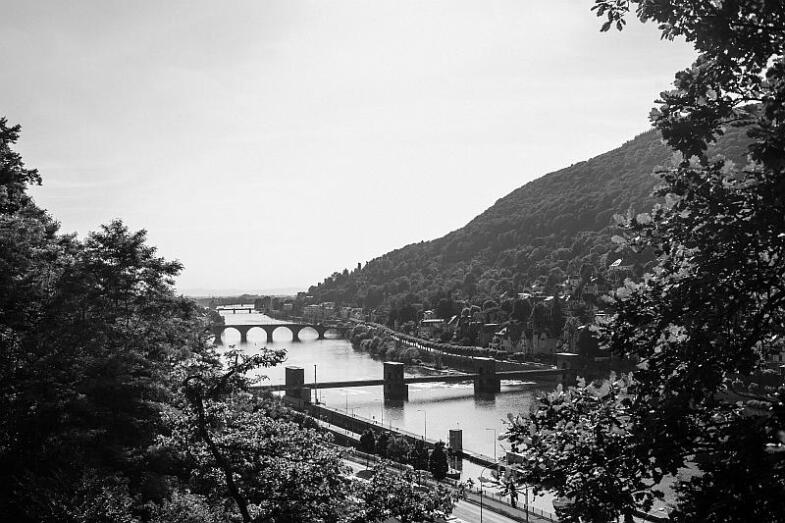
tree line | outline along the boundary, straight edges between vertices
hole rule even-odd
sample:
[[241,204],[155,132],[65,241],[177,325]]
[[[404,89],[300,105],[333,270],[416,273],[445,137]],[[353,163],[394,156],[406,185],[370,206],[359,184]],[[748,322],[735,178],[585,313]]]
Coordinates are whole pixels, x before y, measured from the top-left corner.
[[445,492],[415,490],[408,478],[377,467],[368,482],[354,481],[331,440],[313,421],[284,407],[277,399],[249,394],[248,371],[281,363],[284,353],[269,350],[250,357],[235,351],[218,351],[210,340],[211,313],[193,301],[174,294],[173,283],[182,268],[180,262],[164,260],[147,242],[145,231],[132,231],[118,219],[81,238],[60,233],[57,221],[33,202],[27,188],[42,181],[38,171],[27,168],[14,147],[21,129],[0,117],[0,493],[0,520],[18,522],[294,522],[309,521],[357,523],[396,517],[406,522],[429,521],[452,508],[452,500]]

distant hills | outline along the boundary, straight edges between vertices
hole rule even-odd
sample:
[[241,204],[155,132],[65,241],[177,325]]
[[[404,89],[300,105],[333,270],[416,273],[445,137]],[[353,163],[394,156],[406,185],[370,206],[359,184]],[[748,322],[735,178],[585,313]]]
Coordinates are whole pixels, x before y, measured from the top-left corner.
[[251,296],[259,296],[263,295],[276,296],[293,296],[303,289],[293,287],[285,287],[281,288],[275,288],[256,290],[252,293],[248,289],[216,288],[190,288],[178,289],[178,293],[182,294],[189,297],[198,298],[221,297],[230,297],[246,295]]
[[[533,285],[549,290],[569,276],[590,269],[599,274],[619,256],[641,273],[649,261],[646,256],[615,252],[610,238],[614,234],[613,215],[632,209],[636,212],[646,212],[656,203],[651,193],[658,180],[653,171],[673,159],[673,152],[661,142],[658,132],[650,130],[625,143],[621,147],[529,182],[500,199],[491,207],[463,227],[435,240],[411,244],[378,257],[359,269],[339,271],[308,290],[318,300],[375,307],[384,304],[398,307],[414,303],[435,306],[441,298],[469,299],[475,302],[521,291]],[[723,155],[742,167],[745,163],[747,138],[739,129],[731,128],[710,153]]]

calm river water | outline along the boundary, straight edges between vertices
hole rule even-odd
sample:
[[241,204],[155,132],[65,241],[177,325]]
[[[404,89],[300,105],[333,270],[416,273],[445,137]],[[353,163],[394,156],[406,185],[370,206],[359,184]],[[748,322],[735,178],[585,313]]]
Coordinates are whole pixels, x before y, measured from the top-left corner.
[[[427,433],[427,438],[448,441],[449,429],[463,429],[463,447],[490,456],[502,457],[509,445],[495,438],[504,432],[508,413],[527,412],[537,393],[553,389],[553,383],[517,382],[502,382],[501,391],[492,399],[475,399],[472,382],[455,384],[433,383],[409,384],[409,401],[400,406],[384,405],[381,387],[365,387],[319,390],[319,401],[329,406],[417,434]],[[382,362],[363,352],[353,349],[350,342],[342,338],[317,339],[317,333],[311,329],[303,329],[299,335],[301,342],[293,344],[290,330],[281,327],[274,332],[273,342],[267,345],[265,332],[260,328],[248,332],[248,344],[240,344],[240,334],[233,330],[225,331],[222,338],[225,347],[235,345],[249,353],[265,348],[287,350],[287,361],[277,367],[264,369],[260,373],[268,376],[270,384],[283,384],[285,366],[300,366],[306,370],[306,383],[313,383],[315,365],[317,382],[337,381],[351,379],[381,379],[383,372]],[[224,315],[226,324],[265,324],[278,322],[264,315],[237,312]],[[482,468],[464,461],[462,480],[479,476]],[[552,511],[550,496],[530,501],[534,506]],[[422,368],[406,367],[407,376],[422,374]]]

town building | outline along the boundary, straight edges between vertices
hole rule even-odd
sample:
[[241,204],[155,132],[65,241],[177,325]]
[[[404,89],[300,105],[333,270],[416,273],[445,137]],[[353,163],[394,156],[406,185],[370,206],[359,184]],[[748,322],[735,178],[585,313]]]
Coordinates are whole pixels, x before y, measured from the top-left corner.
[[428,339],[439,338],[445,330],[445,325],[446,323],[444,319],[430,317],[421,321],[419,327],[419,335],[421,338]]

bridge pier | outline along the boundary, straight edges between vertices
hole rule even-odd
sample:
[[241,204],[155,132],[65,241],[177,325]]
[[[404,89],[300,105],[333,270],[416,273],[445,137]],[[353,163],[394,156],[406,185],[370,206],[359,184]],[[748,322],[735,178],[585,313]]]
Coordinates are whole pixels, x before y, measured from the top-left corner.
[[478,357],[473,359],[476,371],[478,375],[474,380],[474,390],[475,394],[493,394],[500,391],[500,381],[496,375],[496,361],[492,358]]
[[383,378],[384,382],[383,387],[384,391],[383,395],[385,401],[395,401],[408,400],[408,386],[404,380],[404,364],[399,362],[392,362],[386,361],[382,364],[384,365]]
[[582,358],[580,355],[572,353],[556,353],[556,359],[557,367],[565,371],[560,375],[562,387],[575,386],[577,381],[577,373],[582,365]]
[[213,343],[218,346],[223,345],[223,343],[221,337],[224,329],[222,327],[218,327],[213,329],[213,332],[215,336],[214,342]]
[[289,366],[285,368],[285,393],[284,400],[289,403],[293,403],[299,407],[311,403],[311,389],[305,386],[305,375],[303,367]]
[[325,339],[325,333],[327,329],[326,327],[319,325],[314,325],[313,327],[317,332],[318,336],[317,340],[321,340]]
[[248,336],[247,338],[248,330],[250,329],[238,329],[240,333],[240,343],[247,343],[248,341]]
[[300,342],[299,334],[300,330],[304,327],[300,326],[289,326],[289,328],[292,333],[292,341],[295,342]]

